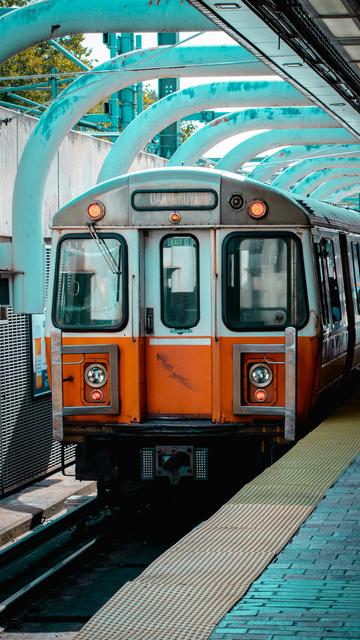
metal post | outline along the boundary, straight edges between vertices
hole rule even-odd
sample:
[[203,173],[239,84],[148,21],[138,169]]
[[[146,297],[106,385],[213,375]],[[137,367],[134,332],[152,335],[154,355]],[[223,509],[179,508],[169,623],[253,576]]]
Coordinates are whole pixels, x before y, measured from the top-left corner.
[[[122,129],[126,128],[135,117],[135,112],[134,89],[133,85],[119,91],[119,97],[121,104],[121,113],[120,124]],[[134,33],[122,33],[120,37],[120,49],[119,53],[124,54],[134,50]]]
[[[136,84],[136,115],[137,115],[143,111],[143,84],[144,83],[140,82]],[[142,49],[142,36],[140,35],[136,35],[135,46],[137,50]]]
[[58,89],[57,74],[58,70],[56,67],[52,67],[50,72],[54,75],[49,79],[49,83],[51,88],[51,93],[52,101],[56,99],[58,95]]
[[[166,158],[170,158],[175,152],[178,147],[179,141],[179,125],[177,121],[160,132],[160,144],[159,155]],[[179,78],[164,78],[158,80],[158,89],[159,99],[163,98],[179,90]],[[179,33],[158,33],[158,46],[176,44],[179,40]]]
[[[120,96],[120,92],[116,92],[110,96],[109,101],[109,114],[111,122],[111,127],[113,131],[119,130],[120,120],[121,120],[119,100]],[[103,40],[109,49],[111,58],[115,57],[119,54],[120,43],[119,39],[116,33],[107,33],[103,35]]]

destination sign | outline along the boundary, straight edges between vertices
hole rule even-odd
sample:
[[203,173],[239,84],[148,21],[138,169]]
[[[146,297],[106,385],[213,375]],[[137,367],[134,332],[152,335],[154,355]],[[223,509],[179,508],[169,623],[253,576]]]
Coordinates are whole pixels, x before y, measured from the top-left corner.
[[188,190],[164,191],[147,191],[137,191],[132,194],[132,205],[134,209],[139,211],[158,210],[172,210],[176,209],[183,210],[206,210],[215,208],[217,204],[217,195],[215,191],[209,190],[198,190],[194,191]]

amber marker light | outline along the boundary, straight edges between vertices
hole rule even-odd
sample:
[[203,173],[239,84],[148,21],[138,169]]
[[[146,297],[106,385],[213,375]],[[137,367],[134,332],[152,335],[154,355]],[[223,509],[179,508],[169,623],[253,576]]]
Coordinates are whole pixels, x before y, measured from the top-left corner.
[[255,200],[250,203],[248,207],[248,211],[249,215],[255,219],[257,219],[261,218],[265,216],[267,212],[267,207],[266,203],[260,200]]
[[170,221],[174,224],[178,224],[181,220],[181,216],[179,212],[172,212],[169,217]]
[[266,401],[267,397],[267,394],[265,390],[263,389],[257,389],[257,391],[255,393],[255,397],[258,402],[262,402]]
[[93,221],[98,221],[102,219],[105,215],[105,207],[103,203],[99,201],[94,201],[88,206],[87,210],[89,218]]

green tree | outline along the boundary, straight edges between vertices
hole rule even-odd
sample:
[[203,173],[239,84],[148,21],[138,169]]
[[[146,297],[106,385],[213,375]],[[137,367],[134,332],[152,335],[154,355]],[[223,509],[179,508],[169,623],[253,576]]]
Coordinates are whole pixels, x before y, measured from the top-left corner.
[[198,125],[196,124],[192,121],[184,120],[186,121],[182,121],[180,128],[180,143],[182,143],[186,140],[194,133],[198,130]]
[[[49,74],[54,66],[61,73],[80,72],[79,67],[45,41],[22,52],[8,60],[0,66],[0,74],[1,78],[44,74]],[[39,82],[48,83],[48,88],[41,90],[35,88],[28,91],[22,91],[20,95],[40,103],[48,103],[51,99],[51,88],[47,78],[28,78],[30,79],[4,80],[0,79],[0,99],[16,103],[20,102],[1,92],[1,87],[8,86],[19,86],[23,84],[35,84]],[[84,46],[84,37],[81,33],[73,36],[66,36],[56,39],[59,43],[86,64],[92,65],[91,50]],[[14,0],[1,0],[0,7],[10,7],[15,4]],[[30,4],[30,0],[16,0],[16,6],[22,6]],[[66,84],[61,84],[59,89],[64,88]]]
[[153,89],[151,88],[149,83],[145,83],[147,84],[143,84],[143,105],[144,109],[146,109],[158,100],[158,96],[157,92]]

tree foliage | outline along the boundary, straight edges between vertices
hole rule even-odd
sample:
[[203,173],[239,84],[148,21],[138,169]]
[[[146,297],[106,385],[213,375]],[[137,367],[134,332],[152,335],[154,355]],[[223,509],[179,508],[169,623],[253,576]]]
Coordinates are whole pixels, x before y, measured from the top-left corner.
[[[60,73],[79,72],[79,67],[45,41],[26,50],[11,58],[0,66],[0,74],[1,78],[10,77],[25,76],[51,73],[52,68],[57,68]],[[51,99],[51,93],[50,84],[46,78],[37,78],[13,80],[0,80],[0,99],[9,102],[19,102],[1,92],[1,86],[10,86],[31,85],[44,82],[48,83],[48,88],[40,90],[35,88],[28,91],[22,91],[21,95],[28,99],[41,103],[48,103]],[[91,65],[91,50],[84,46],[84,37],[81,33],[73,36],[66,36],[56,39],[59,43],[86,64]],[[10,7],[15,4],[14,0],[1,0],[1,7]],[[21,7],[30,4],[30,0],[16,0],[16,6]],[[60,84],[59,89],[65,88],[66,84]]]
[[[17,104],[25,105],[21,100],[1,91],[1,87],[15,87],[12,92],[30,100],[43,104],[49,104],[52,98],[51,87],[51,78],[40,76],[44,74],[52,74],[52,70],[56,68],[59,74],[66,73],[79,72],[80,68],[61,53],[56,50],[47,42],[42,42],[24,51],[4,62],[0,67],[0,100]],[[84,63],[92,67],[97,61],[92,58],[92,51],[84,45],[84,34],[77,34],[70,36],[66,36],[56,39],[60,44]],[[157,92],[148,83],[144,83],[143,88],[143,105],[145,109],[158,100]],[[197,130],[197,126],[192,121],[184,121],[181,126],[180,137],[181,143]],[[32,3],[32,0],[0,0],[0,7],[13,7],[15,1],[18,8]],[[91,109],[89,113],[103,113],[104,100]],[[58,76],[58,93],[67,86],[68,82],[60,82],[66,78]],[[17,91],[16,87],[20,87],[22,85],[35,85],[31,89],[23,91]],[[39,82],[47,85],[41,89],[35,87]],[[19,76],[38,76],[40,77],[19,78]],[[67,81],[72,81],[73,77],[69,76]]]
[[146,109],[158,100],[158,95],[155,90],[151,88],[149,83],[145,83],[147,84],[143,84],[143,108]]
[[185,120],[181,122],[180,131],[180,143],[182,143],[186,140],[194,133],[198,130],[198,127],[193,121]]

